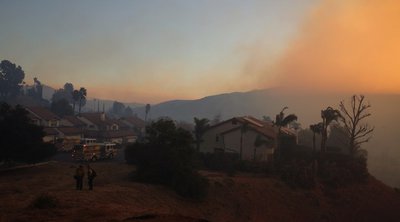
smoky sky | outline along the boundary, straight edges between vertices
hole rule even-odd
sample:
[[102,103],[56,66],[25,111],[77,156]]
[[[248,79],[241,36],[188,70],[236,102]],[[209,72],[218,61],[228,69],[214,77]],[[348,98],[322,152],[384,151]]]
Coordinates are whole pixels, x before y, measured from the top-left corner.
[[400,55],[400,2],[395,0],[370,1],[364,0],[338,1],[326,0],[312,10],[299,30],[298,34],[289,45],[281,57],[270,71],[275,73],[277,84],[293,89],[308,91],[314,90],[332,92],[371,93],[400,93],[400,65],[399,61]]

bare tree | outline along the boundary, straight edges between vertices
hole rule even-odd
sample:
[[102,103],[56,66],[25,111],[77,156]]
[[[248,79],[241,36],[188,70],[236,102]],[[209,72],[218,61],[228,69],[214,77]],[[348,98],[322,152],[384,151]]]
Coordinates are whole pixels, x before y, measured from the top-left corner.
[[371,105],[365,101],[365,95],[352,95],[350,103],[350,107],[346,108],[344,101],[341,101],[339,105],[341,113],[342,118],[341,119],[344,124],[345,130],[349,138],[349,151],[352,156],[357,155],[361,149],[361,144],[365,143],[369,141],[372,135],[370,134],[374,131],[374,127],[365,122],[365,119],[371,115],[369,112]]

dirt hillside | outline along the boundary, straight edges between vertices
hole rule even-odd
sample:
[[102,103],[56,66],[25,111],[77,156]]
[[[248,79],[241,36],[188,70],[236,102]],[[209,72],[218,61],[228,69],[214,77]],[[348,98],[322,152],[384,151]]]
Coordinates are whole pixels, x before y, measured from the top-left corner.
[[[196,202],[184,199],[178,196],[172,191],[164,187],[133,182],[128,178],[134,167],[122,163],[112,162],[100,162],[92,164],[98,175],[95,181],[95,187],[93,191],[87,190],[86,183],[83,191],[76,191],[73,176],[76,164],[60,162],[54,162],[46,165],[4,172],[0,172],[0,221],[159,221],[163,222],[168,221],[236,221],[240,222],[251,221],[399,221],[400,215],[400,193],[373,178],[366,184],[354,185],[339,189],[332,189],[324,187],[319,187],[313,190],[292,189],[280,181],[275,179],[246,174],[228,177],[221,173],[209,172],[201,172],[210,179],[210,190],[207,198],[201,202]],[[33,200],[43,193],[58,200],[55,207],[42,209],[32,206]]]

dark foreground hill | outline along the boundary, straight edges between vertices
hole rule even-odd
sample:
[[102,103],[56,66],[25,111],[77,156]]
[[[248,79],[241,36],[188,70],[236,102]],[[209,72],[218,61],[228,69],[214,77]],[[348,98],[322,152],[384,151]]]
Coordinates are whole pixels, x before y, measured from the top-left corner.
[[[104,162],[91,165],[98,171],[98,176],[95,181],[95,191],[79,191],[74,190],[74,182],[72,176],[74,172],[74,165],[70,163],[53,163],[37,167],[0,173],[0,221],[204,221],[345,221],[397,221],[400,217],[400,193],[371,177],[367,184],[353,185],[338,189],[334,189],[321,186],[313,190],[291,189],[279,180],[255,175],[240,174],[234,177],[228,177],[221,173],[209,172],[201,172],[210,179],[210,188],[208,196],[203,202],[195,202],[181,198],[171,191],[164,187],[133,182],[128,179],[133,167],[122,163]],[[43,194],[52,201],[46,200],[42,201],[55,203],[52,205],[44,205],[42,210],[38,204],[34,204],[34,199]]]

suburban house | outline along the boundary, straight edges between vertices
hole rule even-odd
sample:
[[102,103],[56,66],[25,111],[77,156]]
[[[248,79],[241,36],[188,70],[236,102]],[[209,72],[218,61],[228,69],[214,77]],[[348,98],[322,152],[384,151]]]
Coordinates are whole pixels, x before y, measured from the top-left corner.
[[45,127],[56,127],[60,126],[60,118],[49,110],[43,107],[25,107],[25,108],[28,112],[28,116],[33,122],[35,124],[39,126]]
[[58,138],[58,132],[55,127],[59,127],[60,123],[60,118],[49,110],[43,107],[24,107],[26,108],[24,109],[28,111],[28,116],[34,124],[38,125],[43,127],[43,131],[45,132],[45,136],[43,137],[43,141],[46,142],[56,143],[56,142]]
[[62,127],[54,128],[57,130],[58,134],[57,142],[61,144],[61,145],[60,149],[65,151],[72,150],[73,146],[80,143],[81,138],[83,138],[83,130],[79,128],[71,126],[66,126],[68,127]]
[[118,120],[127,126],[128,128],[133,130],[139,134],[143,134],[145,131],[145,121],[141,119],[136,116],[131,116],[129,117],[125,117]]
[[84,135],[88,138],[94,138],[101,142],[111,142],[119,144],[128,143],[136,141],[137,135],[133,130],[122,127],[123,128],[119,127],[122,125],[120,121],[108,118],[104,112],[99,113],[81,113],[77,118],[85,124],[85,131]]
[[43,138],[43,142],[53,143],[57,143],[56,142],[58,138],[58,131],[54,128],[46,127],[48,128],[43,128],[44,133],[45,131],[45,136]]
[[64,127],[73,127],[84,130],[86,127],[86,126],[85,122],[84,122],[77,117],[75,116],[63,116],[60,121],[60,125]]
[[61,118],[59,117],[48,109],[44,107],[28,107],[24,108],[28,111],[28,116],[32,121],[35,125],[42,126],[45,133],[43,140],[45,142],[49,142],[53,143],[58,144],[64,149],[71,149],[74,143],[78,143],[82,137],[83,133],[82,128],[77,127],[73,124],[65,119],[67,117]]
[[82,113],[77,116],[78,119],[85,123],[86,127],[85,129],[87,130],[102,131],[110,131],[114,130],[115,131],[119,129],[119,126],[116,121],[113,120],[108,118],[104,112],[98,112],[94,113]]
[[[243,117],[235,117],[217,124],[209,127],[204,133],[202,137],[203,141],[200,145],[200,152],[208,153],[219,152],[228,152],[237,153],[244,160],[266,161],[270,161],[276,148],[279,128],[268,122],[262,121],[250,116],[245,116]],[[287,128],[281,128],[281,133],[296,142],[296,134]]]

